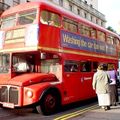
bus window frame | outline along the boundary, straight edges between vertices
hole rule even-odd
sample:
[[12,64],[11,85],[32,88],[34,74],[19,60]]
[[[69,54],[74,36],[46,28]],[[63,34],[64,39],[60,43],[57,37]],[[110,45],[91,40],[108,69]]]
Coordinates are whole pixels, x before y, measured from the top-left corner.
[[[68,18],[65,16],[63,16],[62,19],[62,26],[64,30],[77,34],[78,32],[78,22],[69,18]],[[69,28],[65,28],[65,24],[66,22],[69,26]],[[76,31],[73,30],[73,26],[76,26]],[[71,25],[73,25],[71,30],[70,24]]]
[[[113,45],[113,41],[114,43],[113,39],[113,35],[109,34],[107,35],[106,36],[106,43],[112,45]],[[112,40],[112,41],[111,42],[111,40]]]
[[[61,15],[52,11],[46,9],[42,9],[40,12],[40,16],[39,19],[41,20],[39,20],[41,24],[46,25],[52,26],[55,27],[59,27],[57,28],[61,27],[62,24],[61,19]],[[51,12],[51,15],[53,15],[53,14],[57,16],[59,20],[59,23],[58,21],[56,22],[60,24],[56,25],[55,21],[53,21],[57,19],[51,20],[48,19],[52,18],[49,16]],[[46,20],[47,21],[43,20],[42,16],[42,12],[47,12],[48,15],[49,14],[48,16],[50,17]],[[46,17],[46,16],[45,15],[45,17]]]
[[91,28],[90,31],[90,37],[93,39],[98,40],[97,33],[97,29],[92,27],[89,28]]
[[[17,24],[16,25],[28,25],[28,24],[33,24],[36,20],[37,19],[38,9],[37,8],[29,9],[29,10],[21,11],[17,13]],[[33,13],[36,13],[35,19],[33,20],[33,22],[30,23],[27,23],[27,24],[21,24],[19,23],[19,19],[21,14],[25,14],[21,16],[27,16],[25,15],[27,13],[27,15],[31,15],[32,14],[33,15]],[[27,12],[29,12],[30,14],[28,14]],[[31,12],[32,11],[32,13]],[[34,12],[33,11],[34,11]]]
[[[13,13],[8,16],[4,16],[1,20],[1,27],[0,25],[1,29],[4,29],[14,27],[20,25],[24,25],[33,24],[37,19],[38,14],[37,16],[38,12],[38,9],[36,8],[31,9],[22,11],[21,11],[17,13]],[[21,13],[23,14],[27,12],[28,12],[35,11],[36,9],[36,14],[34,21],[30,23],[26,24],[19,24],[19,17]],[[14,18],[14,24],[12,26],[2,27],[2,22],[3,20],[2,19],[10,17],[13,16]],[[9,21],[9,20],[10,19],[6,20]],[[34,12],[34,13],[35,13],[35,12]]]
[[[63,64],[63,70],[66,74],[67,72],[74,73],[79,72],[79,61],[73,60],[65,60]],[[74,65],[74,63],[75,63],[75,64]],[[66,65],[67,65],[67,66],[66,67]],[[68,67],[68,65],[69,65],[69,66]]]
[[[16,15],[15,13],[13,14],[11,14],[7,16],[2,17],[1,19],[1,23],[0,28],[3,29],[10,28],[11,27],[15,27],[16,25],[16,18],[17,20]],[[7,20],[5,22],[7,21],[8,23],[10,20],[14,20],[14,22],[12,23],[15,23],[10,26],[5,27],[7,26],[4,24],[5,25],[4,27],[3,24],[4,23],[3,20],[4,19],[6,19],[7,17]],[[14,19],[8,19],[9,16],[10,18],[12,15]],[[8,24],[7,23],[7,25],[8,25]]]
[[[98,30],[97,31],[97,39],[101,41],[106,42],[106,35],[104,31]],[[103,38],[104,38],[104,39],[103,40]]]
[[[91,34],[90,31],[91,33],[90,29],[91,31],[91,27],[88,25],[83,23],[79,23],[78,26],[78,33],[83,36],[90,38]],[[87,33],[87,34],[86,35],[86,33]]]
[[[92,61],[86,60],[81,60],[79,63],[80,67],[80,71],[81,73],[85,73],[90,72],[88,73],[92,72],[92,68],[93,70],[92,65]],[[87,65],[87,63],[89,64],[90,62],[90,69],[88,69],[86,65]],[[83,64],[81,64],[82,62]],[[84,64],[85,62],[86,64]],[[84,65],[86,66],[83,66]],[[83,69],[83,67],[84,67],[84,68]]]
[[[96,61],[92,61],[92,72],[97,72],[98,65],[100,64],[100,63]],[[96,66],[94,64],[95,62]]]

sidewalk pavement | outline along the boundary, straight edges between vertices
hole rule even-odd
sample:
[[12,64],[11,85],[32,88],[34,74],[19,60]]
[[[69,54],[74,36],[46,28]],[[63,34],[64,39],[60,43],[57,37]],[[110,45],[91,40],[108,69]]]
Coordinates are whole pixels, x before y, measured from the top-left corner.
[[104,111],[104,110],[99,108],[99,107],[93,110],[91,110],[82,114],[81,114],[78,116],[74,118],[70,119],[71,120],[120,120],[120,104],[116,105],[118,106],[111,106],[111,109],[106,111]]

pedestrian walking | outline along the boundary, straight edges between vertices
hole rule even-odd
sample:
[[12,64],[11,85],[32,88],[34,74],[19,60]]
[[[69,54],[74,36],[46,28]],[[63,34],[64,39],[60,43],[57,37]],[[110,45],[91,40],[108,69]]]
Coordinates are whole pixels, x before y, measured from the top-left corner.
[[109,110],[110,108],[110,92],[109,87],[108,76],[106,72],[104,70],[104,65],[102,64],[100,64],[97,69],[97,72],[94,74],[93,79],[93,83],[92,81],[93,88],[96,92],[98,98],[98,102],[99,106],[105,110]]
[[117,85],[117,73],[115,69],[114,70],[114,65],[113,64],[109,64],[108,67],[108,71],[107,72],[110,77],[110,96],[111,104],[112,106],[116,106],[117,104],[118,98]]

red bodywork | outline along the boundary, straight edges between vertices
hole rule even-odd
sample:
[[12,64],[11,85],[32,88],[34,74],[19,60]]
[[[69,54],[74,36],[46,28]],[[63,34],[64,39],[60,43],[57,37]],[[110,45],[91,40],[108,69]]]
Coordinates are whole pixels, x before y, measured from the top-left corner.
[[[26,10],[36,8],[38,13],[36,17],[36,20],[33,25],[37,25],[39,30],[38,31],[38,44],[35,46],[25,46],[25,41],[23,42],[17,42],[13,43],[5,44],[1,50],[1,52],[15,53],[20,52],[22,53],[27,52],[32,53],[36,52],[51,53],[59,56],[60,60],[60,65],[63,66],[59,69],[61,70],[59,74],[61,78],[61,80],[56,77],[57,76],[53,74],[37,73],[25,73],[18,76],[14,75],[15,74],[11,71],[7,74],[0,74],[0,88],[3,86],[12,86],[17,88],[18,92],[18,103],[15,105],[19,107],[33,104],[34,103],[38,102],[45,90],[46,90],[51,87],[55,87],[60,93],[61,97],[61,102],[62,104],[66,104],[81,100],[84,100],[90,98],[97,96],[96,95],[92,88],[92,79],[94,72],[89,72],[83,73],[78,71],[77,73],[64,72],[64,67],[63,69],[65,59],[66,60],[73,60],[80,61],[89,60],[96,61],[100,60],[100,62],[105,62],[105,63],[109,62],[113,63],[117,66],[118,59],[117,52],[119,51],[116,51],[116,55],[113,56],[111,55],[100,54],[93,52],[75,49],[70,48],[61,46],[61,30],[68,32],[61,27],[56,27],[45,25],[40,23],[40,11],[45,10],[47,10],[59,14],[61,18],[61,23],[64,16],[73,20],[75,20],[91,26],[99,30],[101,30],[107,34],[111,34],[115,35],[114,33],[110,32],[105,29],[79,17],[70,12],[64,10],[50,3],[48,4],[47,2],[41,1],[42,2],[38,2],[23,4],[12,8],[3,13],[2,17],[18,12],[22,12]],[[6,32],[21,28],[26,30],[27,31],[30,25],[26,25],[20,26],[19,25],[12,28],[11,28],[0,30]],[[30,99],[26,94],[26,93],[30,89],[33,93],[33,95]],[[36,57],[35,61],[36,67],[39,63],[40,65],[38,58]],[[73,33],[77,35],[79,34],[77,33]],[[23,39],[26,39],[24,35]]]

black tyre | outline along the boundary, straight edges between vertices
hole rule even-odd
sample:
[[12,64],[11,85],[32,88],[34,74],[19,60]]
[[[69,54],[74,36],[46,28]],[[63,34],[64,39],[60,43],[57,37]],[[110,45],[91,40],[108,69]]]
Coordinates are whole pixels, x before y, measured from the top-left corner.
[[42,98],[40,102],[40,105],[36,106],[36,111],[39,113],[41,113],[45,115],[49,115],[55,113],[58,109],[60,106],[60,102],[59,98],[55,92],[54,93],[52,92],[47,92]]

